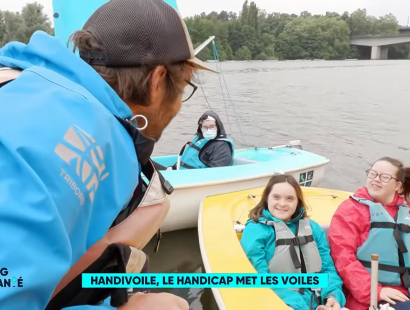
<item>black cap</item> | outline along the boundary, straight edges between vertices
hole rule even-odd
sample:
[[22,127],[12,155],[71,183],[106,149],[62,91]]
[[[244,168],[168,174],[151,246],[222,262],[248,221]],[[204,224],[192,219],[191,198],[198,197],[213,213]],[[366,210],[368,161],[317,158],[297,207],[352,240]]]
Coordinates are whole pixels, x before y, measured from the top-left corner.
[[92,65],[103,65],[109,67],[125,67],[174,63],[184,61],[190,62],[194,67],[216,72],[205,66],[195,55],[189,33],[183,20],[176,10],[162,0],[110,0],[95,11],[85,24],[83,30],[90,31],[102,45],[103,52],[80,52],[80,56],[83,60]]

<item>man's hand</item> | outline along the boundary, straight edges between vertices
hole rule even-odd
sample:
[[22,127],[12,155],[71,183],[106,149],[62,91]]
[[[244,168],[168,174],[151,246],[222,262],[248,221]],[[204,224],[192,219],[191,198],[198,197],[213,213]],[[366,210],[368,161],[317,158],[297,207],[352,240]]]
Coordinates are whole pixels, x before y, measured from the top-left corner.
[[135,293],[129,300],[126,304],[118,308],[118,310],[189,310],[189,305],[187,301],[179,297],[172,294],[166,293],[146,293],[148,294],[140,293]]

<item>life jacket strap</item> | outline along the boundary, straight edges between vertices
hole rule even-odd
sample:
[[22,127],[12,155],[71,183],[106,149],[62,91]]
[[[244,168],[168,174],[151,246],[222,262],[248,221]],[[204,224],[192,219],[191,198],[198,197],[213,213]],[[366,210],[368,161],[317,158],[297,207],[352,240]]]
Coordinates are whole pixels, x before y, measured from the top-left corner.
[[379,229],[381,228],[394,229],[393,234],[396,241],[398,245],[399,251],[401,253],[407,253],[408,251],[406,247],[403,239],[400,232],[410,233],[410,226],[409,226],[405,224],[399,224],[391,222],[372,222],[370,225],[370,229]]
[[[310,305],[310,309],[312,309],[314,310],[313,305],[313,298],[316,298],[317,304],[320,305],[322,304],[322,300],[320,292],[321,291],[320,287],[319,289],[313,289],[309,288],[307,289],[313,293],[313,295],[311,297]],[[305,292],[305,288],[300,288],[296,291],[303,295]]]
[[[182,156],[185,151],[186,147],[189,145],[190,146],[199,152],[201,150],[195,144],[190,141],[183,146],[179,154],[179,156]],[[189,165],[181,161],[179,165],[187,169],[195,169],[195,167]]]
[[410,269],[406,269],[406,270],[401,276],[402,282],[403,280],[403,286],[404,284],[405,288],[409,289],[410,287],[409,270]]
[[296,236],[293,238],[282,239],[278,239],[276,242],[276,246],[289,246],[289,249],[293,264],[296,269],[300,269],[302,266],[301,262],[297,254],[295,246],[297,246],[309,243],[314,241],[312,234],[307,236]]
[[[315,294],[311,295],[310,304],[309,310],[314,310],[313,303],[313,298],[316,298],[317,305],[321,305],[322,304],[322,300],[320,292],[320,289],[308,289]],[[304,293],[304,289],[302,288],[298,290],[299,293],[303,295]]]
[[370,229],[379,228],[383,228],[394,229],[397,227],[401,232],[410,233],[410,226],[405,224],[399,224],[391,222],[372,222],[370,225]]
[[192,143],[190,140],[187,144],[193,148],[197,151],[199,152],[201,149],[193,143]]
[[189,142],[187,142],[181,149],[179,155],[180,156],[182,156],[187,146],[188,144],[189,146]]
[[276,243],[277,246],[292,245],[298,246],[306,244],[314,241],[313,235],[310,235],[306,236],[297,236],[293,238],[281,239],[277,240]]
[[[405,287],[408,288],[410,287],[409,274],[410,268],[401,266],[393,266],[379,263],[378,265],[378,269],[384,271],[399,273],[401,276],[401,278]],[[359,261],[363,266],[367,268],[371,268],[371,262],[360,260]]]
[[[189,141],[183,146],[179,154],[179,156],[182,156],[185,151],[185,150],[188,145],[197,151],[200,152],[201,149],[197,146],[191,141]],[[179,165],[187,169],[196,169],[196,168],[181,161]]]
[[181,161],[180,166],[182,166],[188,169],[195,169],[195,167],[189,165],[183,162],[182,163]]
[[[404,286],[410,290],[410,285],[409,272],[410,268],[405,267],[405,262],[403,254],[409,252],[404,241],[401,233],[410,233],[410,226],[402,223],[397,223],[398,213],[395,218],[395,222],[374,222],[370,223],[370,229],[381,229],[379,228],[393,229],[393,235],[398,246],[398,250],[399,266],[394,266],[383,264],[379,264],[379,269],[384,271],[397,273],[399,274]],[[368,261],[359,260],[365,268],[371,268],[371,263]]]

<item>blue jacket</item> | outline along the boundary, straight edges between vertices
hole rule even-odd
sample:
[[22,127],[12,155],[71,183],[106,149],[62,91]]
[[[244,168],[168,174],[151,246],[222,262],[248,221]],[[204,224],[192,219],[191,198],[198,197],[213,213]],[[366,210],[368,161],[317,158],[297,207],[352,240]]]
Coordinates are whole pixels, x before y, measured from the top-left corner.
[[[0,292],[1,309],[19,309],[44,310],[57,284],[74,263],[97,241],[103,237],[118,214],[128,204],[139,181],[140,167],[132,139],[114,115],[125,118],[132,116],[131,110],[96,72],[69,50],[57,39],[42,32],[35,32],[27,45],[14,41],[0,49],[0,67],[7,66],[24,70],[16,80],[0,88],[0,226],[4,234],[0,240],[0,268],[7,268],[9,273],[3,278],[23,277],[23,287],[1,287]],[[72,307],[77,310],[114,309],[108,305]]]
[[[248,220],[240,242],[248,258],[258,273],[269,273],[268,262],[272,259],[275,249],[275,232],[272,227],[261,223],[254,223],[253,220]],[[310,220],[314,239],[317,244],[322,260],[322,273],[327,273],[329,276],[329,287],[322,289],[321,295],[323,301],[327,298],[329,294],[334,294],[342,308],[345,304],[345,297],[342,290],[343,283],[336,271],[333,261],[330,256],[330,249],[324,232],[320,226],[315,222]],[[312,292],[306,289],[303,295],[296,291],[284,288],[272,289],[286,304],[295,310],[305,310],[309,309]],[[295,234],[298,222],[302,215],[301,211],[299,216],[293,220],[287,223],[290,230]],[[272,216],[270,212],[265,209],[263,213],[267,220],[279,222],[280,220]],[[316,300],[314,297],[314,310],[317,307]],[[262,216],[259,220],[266,220]]]

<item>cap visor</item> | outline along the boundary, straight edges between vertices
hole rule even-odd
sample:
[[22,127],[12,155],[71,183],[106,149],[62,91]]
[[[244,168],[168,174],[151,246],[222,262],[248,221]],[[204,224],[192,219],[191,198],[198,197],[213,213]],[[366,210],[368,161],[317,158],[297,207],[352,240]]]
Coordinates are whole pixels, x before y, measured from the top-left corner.
[[192,64],[192,66],[196,69],[209,71],[215,73],[220,73],[214,69],[212,69],[202,61],[196,57],[195,58],[189,59],[188,62]]

